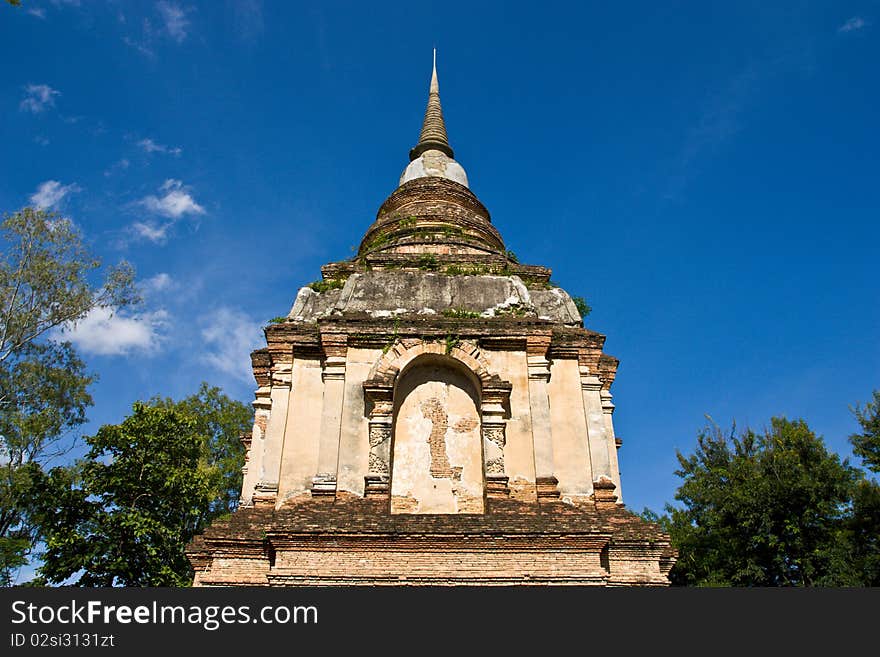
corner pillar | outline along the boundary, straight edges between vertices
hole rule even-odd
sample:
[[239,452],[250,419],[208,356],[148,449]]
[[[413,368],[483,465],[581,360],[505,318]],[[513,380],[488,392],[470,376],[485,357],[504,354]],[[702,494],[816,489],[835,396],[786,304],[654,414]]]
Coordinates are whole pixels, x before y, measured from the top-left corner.
[[614,432],[612,417],[615,407],[611,400],[613,395],[608,389],[602,389],[600,393],[604,424],[611,471],[609,475],[616,485],[617,499],[617,504],[622,504],[621,481],[618,456],[618,448],[622,443],[617,438]]
[[322,369],[322,378],[324,389],[319,444],[317,472],[312,481],[311,493],[313,497],[335,497],[337,486],[337,471],[345,386],[347,339],[345,334],[321,334],[321,342],[325,356]]
[[[260,478],[255,487],[253,498],[254,506],[275,506],[279,487],[280,464],[286,427],[287,409],[292,388],[292,366],[288,363],[281,363],[273,367],[271,374],[271,387],[269,391],[269,405],[271,410],[268,419],[264,441],[263,459],[260,470]],[[259,412],[260,407],[255,403]]]
[[527,355],[529,395],[534,452],[537,495],[539,499],[559,499],[558,481],[554,474],[554,462],[549,395],[550,368],[551,362],[548,358],[551,335],[532,335],[527,338]]

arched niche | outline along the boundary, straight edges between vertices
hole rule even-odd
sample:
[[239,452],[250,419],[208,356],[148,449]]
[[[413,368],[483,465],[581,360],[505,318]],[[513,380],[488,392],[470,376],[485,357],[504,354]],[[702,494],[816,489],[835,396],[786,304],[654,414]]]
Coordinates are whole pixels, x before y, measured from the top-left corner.
[[485,488],[481,431],[479,380],[453,358],[426,353],[411,361],[396,379],[393,398],[391,457],[391,513],[483,513]]
[[[470,398],[477,410],[477,440],[482,458],[482,480],[486,497],[505,497],[509,495],[508,480],[504,467],[505,419],[508,414],[511,384],[491,372],[477,345],[466,340],[450,348],[440,343],[421,340],[407,339],[394,345],[377,362],[363,385],[369,421],[369,471],[365,478],[365,497],[390,498],[392,485],[392,436],[400,410],[417,425],[420,413],[427,427],[432,420],[439,422],[437,432],[442,425],[442,412],[432,413],[433,404],[422,408],[421,403],[431,398],[429,382],[434,381],[445,382],[447,400],[450,393],[449,385],[453,385],[453,414],[452,431],[466,429],[469,423],[456,424],[461,416],[454,409],[465,401],[459,392]],[[415,409],[418,398],[418,413],[405,406],[406,400],[414,390],[416,394],[410,405]],[[456,499],[456,507],[461,513],[468,508],[476,508],[476,503],[458,504]],[[435,425],[431,423],[431,430],[423,437],[427,446]],[[449,413],[447,409],[447,431],[442,434],[449,439]],[[395,504],[395,511],[403,512],[400,504]],[[439,432],[434,437],[436,451]],[[435,467],[435,474],[445,472]],[[407,490],[405,485],[395,490]]]

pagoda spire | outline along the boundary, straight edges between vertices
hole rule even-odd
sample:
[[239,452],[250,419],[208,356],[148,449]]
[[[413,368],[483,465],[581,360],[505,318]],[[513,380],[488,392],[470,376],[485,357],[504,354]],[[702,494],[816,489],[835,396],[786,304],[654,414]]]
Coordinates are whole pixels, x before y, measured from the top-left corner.
[[416,159],[427,150],[439,150],[450,158],[454,157],[453,151],[449,144],[442,112],[439,93],[439,86],[436,65],[436,49],[435,47],[432,76],[429,91],[429,96],[418,144],[410,150],[410,162]]

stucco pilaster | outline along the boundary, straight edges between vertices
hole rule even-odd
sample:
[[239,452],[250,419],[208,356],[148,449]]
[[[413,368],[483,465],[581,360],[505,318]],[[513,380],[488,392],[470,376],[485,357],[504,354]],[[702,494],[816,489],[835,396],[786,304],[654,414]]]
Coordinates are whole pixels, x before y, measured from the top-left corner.
[[323,363],[322,378],[324,388],[319,446],[318,471],[313,479],[311,492],[313,496],[335,496],[337,485],[337,472],[345,386],[346,364],[346,336],[342,334],[322,334],[321,341],[326,356]]
[[287,411],[291,390],[291,364],[280,363],[273,367],[271,375],[271,386],[270,390],[271,412],[267,426],[260,478],[256,486],[253,498],[255,505],[274,505],[277,500],[279,485],[281,459],[287,422]]
[[615,407],[611,400],[613,395],[609,390],[603,389],[600,393],[606,442],[610,465],[610,477],[616,486],[617,503],[623,504],[622,496],[621,481],[618,457],[618,443],[613,426],[612,417]]
[[558,481],[554,474],[554,461],[549,394],[550,367],[551,363],[547,356],[551,337],[538,335],[528,337],[527,347],[528,379],[535,461],[536,485],[539,498],[551,498],[559,496],[557,485]]
[[253,504],[253,497],[256,485],[259,483],[262,472],[263,457],[266,445],[266,432],[271,409],[271,386],[261,386],[255,393],[255,400],[252,404],[254,408],[254,421],[251,433],[250,443],[247,449],[240,501],[241,506],[249,506]]
[[601,396],[601,382],[598,377],[591,373],[588,367],[580,365],[580,380],[584,410],[586,417],[591,462],[593,471],[592,475],[594,482],[603,476],[614,480],[611,459],[609,454],[605,420]]

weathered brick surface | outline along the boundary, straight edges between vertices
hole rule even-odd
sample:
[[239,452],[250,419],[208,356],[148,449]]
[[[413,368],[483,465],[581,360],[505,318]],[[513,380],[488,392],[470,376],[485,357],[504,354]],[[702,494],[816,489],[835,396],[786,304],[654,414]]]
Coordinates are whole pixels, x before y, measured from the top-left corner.
[[559,502],[539,505],[509,500],[487,500],[486,514],[389,515],[386,502],[341,495],[334,503],[303,501],[278,510],[240,509],[227,520],[214,524],[190,546],[189,555],[197,567],[196,585],[258,585],[453,584],[457,585],[522,584],[668,585],[668,580],[661,565],[673,555],[666,535],[655,526],[620,508],[602,512]]

